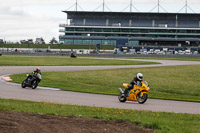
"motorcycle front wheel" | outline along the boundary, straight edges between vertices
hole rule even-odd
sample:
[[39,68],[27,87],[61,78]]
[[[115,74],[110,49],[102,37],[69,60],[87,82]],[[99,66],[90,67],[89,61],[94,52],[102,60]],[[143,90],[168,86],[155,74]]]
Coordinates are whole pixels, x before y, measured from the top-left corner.
[[139,93],[138,99],[138,103],[141,104],[145,103],[148,97],[148,94],[144,93],[142,97],[141,97]]
[[124,94],[120,93],[118,97],[119,101],[121,102],[125,102],[126,100],[126,98]]
[[34,80],[32,84],[32,89],[35,89],[38,85],[38,84],[37,80]]
[[26,87],[25,82],[25,80],[24,80],[21,85],[22,88],[25,88]]

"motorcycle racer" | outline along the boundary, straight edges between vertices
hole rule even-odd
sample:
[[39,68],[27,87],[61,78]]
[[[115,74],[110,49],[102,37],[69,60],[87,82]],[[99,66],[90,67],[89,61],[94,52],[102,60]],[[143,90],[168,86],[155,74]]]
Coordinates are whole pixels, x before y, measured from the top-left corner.
[[32,73],[32,75],[36,77],[40,82],[42,78],[41,77],[42,73],[41,75],[41,71],[39,67],[37,67]]
[[137,85],[141,84],[141,83],[143,80],[143,74],[141,73],[137,73],[136,77],[134,77],[134,78],[130,83],[128,88],[124,91],[124,95],[127,97],[130,90],[133,89],[134,85],[139,84]]

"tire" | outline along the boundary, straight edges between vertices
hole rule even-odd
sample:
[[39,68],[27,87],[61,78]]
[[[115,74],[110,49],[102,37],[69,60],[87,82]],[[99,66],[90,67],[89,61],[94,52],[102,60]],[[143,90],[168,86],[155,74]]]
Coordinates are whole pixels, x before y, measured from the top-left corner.
[[118,97],[119,101],[122,102],[126,102],[126,98],[124,94],[120,93]]
[[21,85],[22,88],[26,88],[25,81],[26,80],[24,80]]
[[33,81],[31,87],[32,85],[32,89],[33,89],[37,88],[38,84],[37,80],[35,80]]
[[144,93],[142,97],[141,98],[139,93],[138,99],[138,103],[141,104],[145,103],[147,101],[148,95],[149,94]]

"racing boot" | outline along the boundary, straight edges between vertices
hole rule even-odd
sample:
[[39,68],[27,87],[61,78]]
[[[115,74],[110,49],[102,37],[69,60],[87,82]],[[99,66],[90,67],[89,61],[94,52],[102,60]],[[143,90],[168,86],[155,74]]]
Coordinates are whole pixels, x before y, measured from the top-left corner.
[[129,93],[129,89],[127,89],[129,88],[125,89],[124,93],[125,97],[128,97]]

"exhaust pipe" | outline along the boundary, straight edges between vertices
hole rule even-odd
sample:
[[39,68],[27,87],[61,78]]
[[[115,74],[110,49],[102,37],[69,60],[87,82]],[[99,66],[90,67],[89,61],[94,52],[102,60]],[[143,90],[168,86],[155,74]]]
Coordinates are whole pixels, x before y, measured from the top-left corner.
[[123,94],[125,92],[120,88],[118,88],[121,93]]

